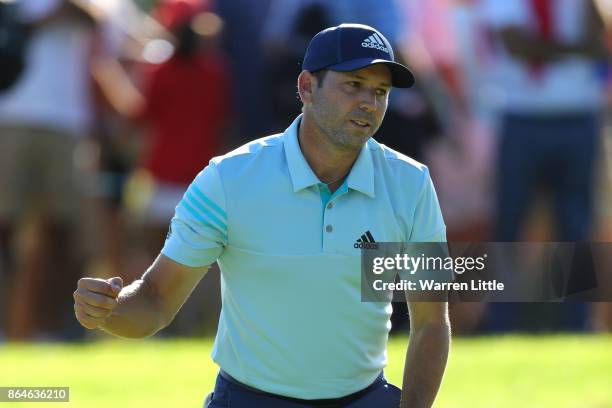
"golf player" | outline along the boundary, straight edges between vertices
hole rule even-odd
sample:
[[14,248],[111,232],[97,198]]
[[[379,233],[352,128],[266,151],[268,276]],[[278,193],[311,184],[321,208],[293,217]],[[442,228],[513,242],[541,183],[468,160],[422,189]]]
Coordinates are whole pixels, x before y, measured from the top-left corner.
[[361,302],[360,242],[444,242],[445,226],[427,167],[372,140],[384,117],[391,87],[411,87],[415,78],[405,66],[395,62],[390,43],[372,26],[345,24],[319,32],[309,43],[297,83],[303,111],[283,133],[256,140],[212,161],[194,180],[178,205],[162,252],[142,277],[124,288],[121,279],[81,279],[74,295],[76,318],[88,329],[98,328],[119,336],[134,338],[148,337],[168,325],[215,260],[221,269],[222,307],[212,357],[220,368],[213,394],[205,401],[205,407],[259,408],[304,407],[431,407],[440,385],[449,352],[450,332],[446,302],[408,302],[411,326],[402,390],[388,383],[383,375],[392,308],[389,302]]

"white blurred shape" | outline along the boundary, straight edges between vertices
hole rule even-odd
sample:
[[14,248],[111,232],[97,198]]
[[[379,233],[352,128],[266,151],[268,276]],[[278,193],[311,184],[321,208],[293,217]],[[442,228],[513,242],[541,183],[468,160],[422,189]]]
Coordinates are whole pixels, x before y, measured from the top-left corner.
[[174,51],[174,47],[169,41],[161,39],[155,39],[148,42],[145,46],[143,52],[143,56],[144,60],[150,63],[155,64],[159,64],[169,59]]

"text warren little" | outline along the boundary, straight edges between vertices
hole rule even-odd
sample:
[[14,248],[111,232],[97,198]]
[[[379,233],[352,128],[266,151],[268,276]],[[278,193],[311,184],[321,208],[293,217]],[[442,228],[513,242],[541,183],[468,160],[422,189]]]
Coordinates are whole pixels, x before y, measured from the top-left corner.
[[385,282],[381,280],[375,280],[373,283],[373,288],[378,291],[395,290],[406,290],[413,291],[417,290],[428,291],[469,291],[504,291],[504,283],[493,280],[473,280],[469,282],[437,282],[434,280],[418,280],[418,286],[416,282],[405,280],[401,280],[398,282]]

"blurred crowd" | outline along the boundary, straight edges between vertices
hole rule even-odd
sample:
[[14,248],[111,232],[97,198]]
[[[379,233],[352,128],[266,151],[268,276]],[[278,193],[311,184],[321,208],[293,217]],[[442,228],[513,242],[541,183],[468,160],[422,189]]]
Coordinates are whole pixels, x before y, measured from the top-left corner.
[[[375,139],[430,166],[451,241],[612,241],[612,2],[608,0],[224,0],[0,0],[0,340],[76,340],[85,336],[72,314],[72,293],[80,276],[122,276],[128,282],[138,278],[161,249],[174,208],[191,180],[214,157],[253,139],[284,130],[301,110],[295,83],[308,40],[322,28],[348,21],[376,26],[393,44],[397,58],[412,68],[418,80],[414,89],[393,90],[384,122]],[[612,330],[612,307],[605,303],[517,304],[464,303],[450,306],[455,333],[555,330],[601,331]],[[179,335],[214,330],[219,304],[218,284],[207,278],[166,333]],[[405,306],[394,304],[394,330],[402,330],[407,323]]]

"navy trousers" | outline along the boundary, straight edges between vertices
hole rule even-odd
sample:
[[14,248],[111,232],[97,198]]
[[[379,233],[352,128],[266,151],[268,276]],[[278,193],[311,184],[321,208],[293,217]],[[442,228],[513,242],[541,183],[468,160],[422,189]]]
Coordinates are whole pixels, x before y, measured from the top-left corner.
[[367,408],[371,407],[382,408],[395,408],[399,407],[402,390],[387,382],[382,374],[373,384],[363,391],[348,397],[335,400],[326,400],[310,401],[290,399],[255,390],[242,385],[226,375],[217,375],[214,391],[204,404],[204,408],[309,408],[313,407],[326,408]]
[[[589,241],[592,224],[595,161],[598,154],[597,150],[601,127],[598,115],[586,113],[577,115],[563,115],[544,117],[529,115],[506,115],[503,121],[498,156],[497,181],[497,219],[494,237],[496,241],[510,242],[519,240],[521,231],[525,226],[526,216],[533,197],[543,190],[547,190],[552,196],[554,204],[554,217],[556,241]],[[587,309],[585,303],[536,304],[492,303],[482,328],[487,331],[498,332],[513,330],[584,330]]]
[[499,149],[497,176],[497,222],[495,236],[496,241],[516,241],[524,224],[529,205],[537,192],[546,189],[554,196],[556,236],[557,241],[588,241],[592,223],[592,213],[594,182],[594,173],[600,129],[599,119],[594,113],[571,116],[540,117],[508,115],[504,118]]

